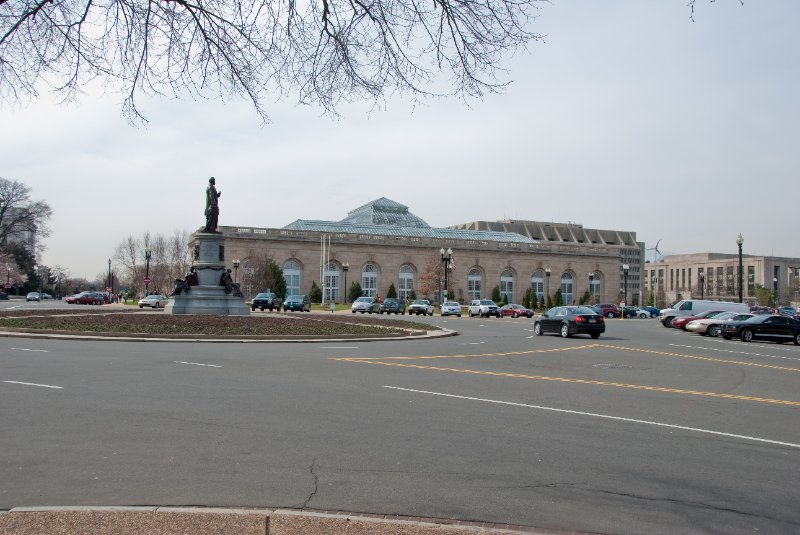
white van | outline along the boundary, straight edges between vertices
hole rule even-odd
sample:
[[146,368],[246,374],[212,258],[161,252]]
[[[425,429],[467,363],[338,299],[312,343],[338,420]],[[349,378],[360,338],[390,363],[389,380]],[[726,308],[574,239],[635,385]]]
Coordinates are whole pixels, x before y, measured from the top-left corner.
[[658,319],[666,327],[671,327],[673,318],[699,314],[711,310],[717,310],[741,313],[748,313],[749,309],[748,305],[744,303],[725,301],[701,300],[690,299],[680,301],[670,308],[661,310]]

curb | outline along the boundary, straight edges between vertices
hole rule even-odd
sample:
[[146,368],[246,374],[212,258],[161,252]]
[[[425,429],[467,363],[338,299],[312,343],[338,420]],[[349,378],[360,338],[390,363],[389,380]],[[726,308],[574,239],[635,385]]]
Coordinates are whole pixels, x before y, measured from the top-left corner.
[[95,535],[141,535],[155,533],[163,534],[202,535],[233,533],[240,535],[317,535],[333,533],[395,535],[510,535],[514,534],[555,535],[593,535],[585,533],[500,524],[442,519],[352,513],[307,511],[280,509],[221,508],[140,506],[136,507],[99,506],[95,507],[65,506],[61,507],[19,507],[0,513],[0,535],[28,535],[46,533],[71,534],[88,533]]

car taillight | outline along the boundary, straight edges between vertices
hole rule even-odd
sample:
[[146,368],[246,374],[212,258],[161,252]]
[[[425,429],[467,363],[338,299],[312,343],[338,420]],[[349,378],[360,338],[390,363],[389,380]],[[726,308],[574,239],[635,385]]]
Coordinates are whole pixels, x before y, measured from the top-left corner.
[[587,321],[585,317],[581,316],[577,316],[576,319],[576,323],[584,323]]

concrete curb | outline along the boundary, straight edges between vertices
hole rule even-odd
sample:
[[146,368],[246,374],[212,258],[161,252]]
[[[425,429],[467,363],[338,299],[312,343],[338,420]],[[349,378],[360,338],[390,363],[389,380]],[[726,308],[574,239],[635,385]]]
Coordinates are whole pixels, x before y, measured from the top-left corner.
[[412,340],[418,340],[457,336],[459,332],[448,329],[441,329],[434,331],[426,331],[422,334],[398,336],[355,337],[297,338],[214,338],[188,337],[184,335],[177,335],[173,337],[121,336],[117,335],[111,336],[80,334],[43,333],[17,332],[0,330],[0,337],[19,338],[39,338],[65,340],[114,341],[135,342],[197,342],[220,343],[275,343],[362,342]]
[[19,507],[0,513],[0,535],[62,534],[67,535],[89,533],[96,535],[148,535],[156,533],[167,535],[215,535],[222,534],[253,535],[312,535],[346,533],[350,535],[372,534],[387,535],[498,535],[523,534],[554,535],[579,534],[573,532],[518,526],[429,518],[419,518],[351,513],[339,513],[273,509],[239,509],[188,507],[164,507],[152,506],[130,507],[105,506],[93,507]]

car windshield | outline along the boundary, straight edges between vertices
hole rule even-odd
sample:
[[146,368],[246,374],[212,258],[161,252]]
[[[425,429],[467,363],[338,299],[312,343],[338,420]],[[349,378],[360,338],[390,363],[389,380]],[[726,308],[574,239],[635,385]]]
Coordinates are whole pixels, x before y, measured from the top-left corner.
[[372,298],[368,297],[360,297],[356,299],[356,302],[368,302],[372,300]]
[[760,324],[774,316],[768,315],[756,315],[744,321],[747,323],[753,323]]
[[424,300],[416,300],[411,304],[418,304],[427,305],[428,303],[428,301]]
[[496,304],[492,301],[486,300],[481,300],[480,303],[482,305],[494,305]]
[[445,301],[444,306],[460,306],[460,304],[456,302],[446,302]]
[[270,296],[270,294],[268,293],[258,293],[256,296],[256,298],[269,298]]

